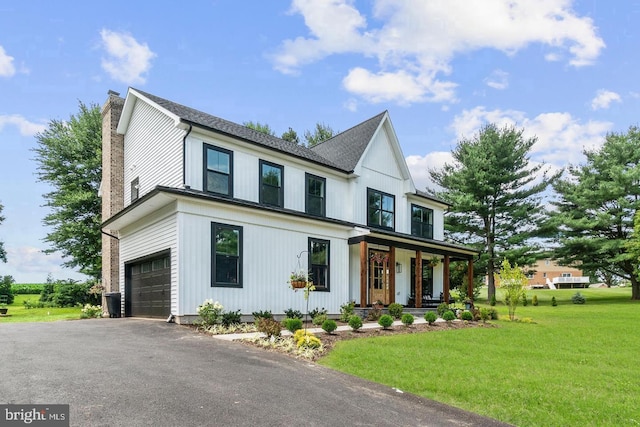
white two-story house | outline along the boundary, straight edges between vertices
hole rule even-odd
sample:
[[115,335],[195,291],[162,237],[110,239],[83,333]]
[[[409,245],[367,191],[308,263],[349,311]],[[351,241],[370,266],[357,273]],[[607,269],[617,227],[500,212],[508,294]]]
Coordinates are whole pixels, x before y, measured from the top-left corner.
[[338,314],[341,305],[353,300],[362,308],[380,300],[385,304],[394,302],[419,307],[426,301],[448,296],[448,268],[452,260],[468,260],[470,277],[475,250],[444,242],[444,215],[447,205],[415,188],[387,111],[382,113],[310,149],[135,89],[130,88],[124,100],[112,91],[103,109],[103,281],[108,291],[121,292],[124,316],[174,317],[179,323],[194,320],[197,306],[208,298],[221,302],[227,310],[240,310],[243,315],[266,309],[277,315],[290,308],[304,311],[306,305],[301,292],[293,292],[288,283],[291,271],[309,270],[316,289],[310,296],[309,307],[325,307],[330,314]]

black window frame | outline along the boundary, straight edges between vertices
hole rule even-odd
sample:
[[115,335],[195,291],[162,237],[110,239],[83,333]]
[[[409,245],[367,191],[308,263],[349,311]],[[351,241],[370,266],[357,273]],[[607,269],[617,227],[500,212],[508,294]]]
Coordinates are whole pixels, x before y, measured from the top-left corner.
[[[411,218],[411,234],[414,236],[431,239],[433,239],[434,217],[434,213],[433,209],[418,205],[414,204],[411,204],[410,216]],[[420,221],[414,220],[414,209],[418,209],[424,212]],[[430,221],[424,221],[424,216],[425,212],[427,216],[430,216]],[[421,230],[418,233],[416,229]],[[425,228],[426,232],[427,235],[425,235]]]
[[[203,191],[210,194],[214,194],[232,198],[233,196],[233,151],[206,143],[203,143]],[[225,154],[229,156],[229,164],[228,166],[229,170],[228,174],[208,168],[208,151],[210,150]],[[210,171],[220,175],[225,175],[228,177],[227,188],[227,193],[214,191],[209,190],[207,183],[208,183],[208,175]]]
[[136,177],[135,179],[131,181],[131,203],[135,202],[139,197],[139,177]]
[[[308,237],[308,264],[312,282],[314,283],[315,291],[324,292],[330,292],[330,279],[331,251],[330,240]],[[326,265],[314,264],[312,256],[313,254],[312,247],[313,243],[317,244],[326,245]],[[320,277],[324,277],[325,283],[322,284],[318,281]],[[324,270],[323,274],[319,274],[319,270]]]
[[[284,208],[284,166],[261,159],[259,162],[259,199],[261,204],[283,208]],[[265,201],[264,199],[266,191],[263,187],[268,186],[273,188],[277,188],[269,184],[263,182],[263,166],[267,166],[280,170],[280,186],[278,189],[278,203],[273,203]]]
[[[395,229],[396,210],[395,195],[371,188],[367,188],[367,197],[366,201],[367,211],[367,225],[370,227],[394,231]],[[381,223],[375,223],[371,221],[372,214],[371,213],[371,209],[372,207],[370,203],[371,195],[374,194],[380,194],[380,205],[378,208],[380,212],[379,221]],[[384,212],[391,213],[392,217],[392,224],[389,228],[389,226],[382,225],[382,218]],[[383,209],[384,203],[384,197],[391,197],[393,204],[393,211],[388,211]]]
[[[309,173],[305,173],[305,212],[308,214],[322,217],[326,217],[326,196],[327,192],[326,185],[326,178],[315,175]],[[311,187],[310,185],[312,180],[318,181],[322,182],[322,195],[320,196],[312,195],[310,192]],[[312,198],[321,198],[321,205],[320,212],[313,211],[313,207]]]
[[[243,288],[243,226],[212,222],[211,225],[211,287],[220,287]],[[218,260],[218,255],[216,249],[216,237],[219,229],[224,229],[236,231],[238,232],[238,253],[235,257],[237,258],[237,275],[236,282],[226,282],[217,280]],[[226,255],[227,259],[230,255]]]

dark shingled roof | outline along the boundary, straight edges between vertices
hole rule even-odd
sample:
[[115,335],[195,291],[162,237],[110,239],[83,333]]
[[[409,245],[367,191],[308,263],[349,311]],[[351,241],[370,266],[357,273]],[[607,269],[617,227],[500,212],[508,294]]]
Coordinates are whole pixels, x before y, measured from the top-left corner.
[[[206,128],[215,132],[242,139],[247,142],[267,147],[273,150],[281,152],[347,173],[353,170],[345,167],[318,152],[312,150],[304,146],[287,141],[220,118],[180,104],[159,97],[137,89],[133,89],[137,92],[174,114],[187,123]],[[366,145],[370,140],[368,139],[360,143]]]
[[383,118],[387,112],[385,111],[376,116],[337,135],[312,147],[311,150],[334,163],[344,170],[352,172],[363,154],[368,144],[371,140],[375,132],[378,128]]

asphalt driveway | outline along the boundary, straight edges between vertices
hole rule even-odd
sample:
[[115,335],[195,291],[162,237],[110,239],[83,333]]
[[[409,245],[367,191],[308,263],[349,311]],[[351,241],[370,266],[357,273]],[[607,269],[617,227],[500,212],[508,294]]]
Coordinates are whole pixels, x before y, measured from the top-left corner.
[[46,323],[0,324],[0,403],[31,404],[70,404],[71,426],[343,426],[502,426],[498,422],[321,367],[317,365],[232,342],[221,341],[195,333],[188,328],[155,320],[129,319],[96,319]]

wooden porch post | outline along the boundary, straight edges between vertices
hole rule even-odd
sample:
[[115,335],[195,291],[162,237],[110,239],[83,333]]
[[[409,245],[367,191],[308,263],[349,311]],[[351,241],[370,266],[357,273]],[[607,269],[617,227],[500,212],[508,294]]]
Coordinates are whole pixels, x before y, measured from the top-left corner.
[[467,295],[470,300],[473,300],[473,259],[472,257],[469,261],[468,266],[468,270],[467,275],[468,285],[467,287],[468,291]]
[[362,308],[366,307],[367,276],[367,263],[368,259],[367,254],[367,250],[368,246],[366,241],[361,241],[359,246],[360,248],[360,307]]
[[389,289],[388,291],[389,303],[395,303],[395,281],[396,277],[395,264],[395,247],[390,245],[389,256],[389,268],[390,272],[389,281]]
[[445,255],[444,257],[443,270],[443,274],[444,302],[448,304],[450,297],[450,260],[449,255]]
[[422,298],[422,251],[416,251],[415,272],[415,308],[421,308]]

